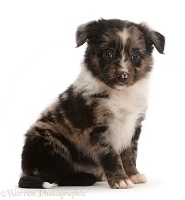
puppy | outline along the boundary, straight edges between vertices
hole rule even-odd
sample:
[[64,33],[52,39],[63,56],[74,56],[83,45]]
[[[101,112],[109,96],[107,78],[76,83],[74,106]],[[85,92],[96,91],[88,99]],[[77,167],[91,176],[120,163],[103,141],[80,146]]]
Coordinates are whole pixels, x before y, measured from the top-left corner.
[[87,46],[81,72],[76,80],[66,91],[59,95],[58,99],[42,113],[40,117],[31,127],[27,132],[22,154],[22,176],[19,181],[19,187],[24,188],[49,188],[56,184],[60,186],[88,186],[93,185],[96,181],[107,180],[111,188],[132,188],[133,184],[146,182],[145,176],[139,173],[136,167],[137,147],[142,125],[147,107],[148,85],[149,76],[152,69],[153,63],[152,52],[154,46],[161,55],[164,49],[165,39],[163,35],[158,32],[152,30],[144,24],[137,24],[132,22],[115,19],[107,20],[101,19],[101,20],[89,22],[78,27],[76,34],[77,48],[87,42]]

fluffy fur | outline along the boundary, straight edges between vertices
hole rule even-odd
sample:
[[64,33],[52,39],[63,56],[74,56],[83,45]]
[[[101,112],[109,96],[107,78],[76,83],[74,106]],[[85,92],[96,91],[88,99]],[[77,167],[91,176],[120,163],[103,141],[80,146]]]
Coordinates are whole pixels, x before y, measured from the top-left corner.
[[136,24],[131,22],[114,19],[110,20],[102,20],[89,22],[78,27],[76,34],[77,48],[87,42],[87,48],[85,54],[81,72],[76,80],[67,90],[60,94],[57,100],[41,114],[40,118],[35,122],[27,132],[22,154],[22,176],[19,181],[19,187],[26,188],[49,188],[56,184],[60,186],[87,186],[92,185],[98,180],[107,180],[111,188],[131,188],[136,183],[146,182],[145,176],[139,173],[136,167],[137,147],[142,125],[147,107],[148,85],[149,75],[153,65],[152,52],[154,46],[159,53],[163,53],[165,42],[165,37],[158,32],[152,30],[144,24]]

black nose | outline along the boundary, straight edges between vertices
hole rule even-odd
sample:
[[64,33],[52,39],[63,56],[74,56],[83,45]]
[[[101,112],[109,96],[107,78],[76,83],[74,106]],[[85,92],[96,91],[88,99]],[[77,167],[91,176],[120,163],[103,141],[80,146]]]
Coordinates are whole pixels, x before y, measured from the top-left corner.
[[120,71],[116,73],[116,75],[119,80],[126,79],[128,78],[128,73],[123,71]]

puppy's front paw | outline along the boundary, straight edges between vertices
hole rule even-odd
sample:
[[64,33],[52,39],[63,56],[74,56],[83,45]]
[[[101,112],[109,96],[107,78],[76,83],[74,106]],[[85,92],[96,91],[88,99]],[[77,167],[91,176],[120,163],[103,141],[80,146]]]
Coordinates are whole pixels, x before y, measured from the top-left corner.
[[134,186],[132,182],[132,181],[127,178],[128,179],[118,179],[109,181],[109,184],[111,188],[116,189],[121,189],[132,188]]
[[140,183],[144,183],[147,182],[147,179],[144,174],[135,174],[137,175],[132,175],[130,178],[130,179],[132,182],[132,183],[136,184]]

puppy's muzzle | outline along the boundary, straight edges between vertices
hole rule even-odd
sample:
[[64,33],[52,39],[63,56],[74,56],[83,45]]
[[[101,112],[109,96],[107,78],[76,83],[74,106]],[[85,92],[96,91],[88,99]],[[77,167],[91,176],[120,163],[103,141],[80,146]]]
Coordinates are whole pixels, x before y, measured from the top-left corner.
[[128,77],[129,76],[127,72],[123,71],[119,71],[117,72],[116,73],[116,77],[118,81],[125,81]]

